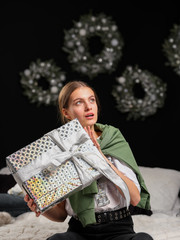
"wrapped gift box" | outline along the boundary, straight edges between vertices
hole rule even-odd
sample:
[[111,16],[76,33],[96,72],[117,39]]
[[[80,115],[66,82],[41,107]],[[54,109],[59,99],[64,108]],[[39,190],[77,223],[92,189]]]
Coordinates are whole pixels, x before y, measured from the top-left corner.
[[100,157],[99,152],[77,119],[76,119],[46,134],[42,137],[10,155],[6,158],[6,162],[14,178],[19,185],[35,202],[40,212],[43,212],[68,197],[76,191],[78,191],[91,184],[96,179],[103,175],[99,172],[86,161],[84,161],[84,157],[86,158],[91,153],[95,154]]

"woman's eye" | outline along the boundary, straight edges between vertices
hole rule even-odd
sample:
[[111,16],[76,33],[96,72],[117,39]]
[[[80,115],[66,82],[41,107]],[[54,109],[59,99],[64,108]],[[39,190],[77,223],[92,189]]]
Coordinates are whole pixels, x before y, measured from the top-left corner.
[[76,104],[76,105],[80,105],[81,103],[81,101],[77,101]]
[[90,102],[94,103],[92,102],[95,102],[95,98],[91,98],[90,101]]

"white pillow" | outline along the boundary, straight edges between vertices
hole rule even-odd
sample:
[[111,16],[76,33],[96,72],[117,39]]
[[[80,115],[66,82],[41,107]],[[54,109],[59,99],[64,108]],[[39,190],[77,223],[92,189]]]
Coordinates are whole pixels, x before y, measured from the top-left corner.
[[167,213],[167,211],[171,211],[173,208],[178,197],[178,194],[180,190],[180,171],[175,170],[171,169],[160,168],[156,167],[157,168],[144,167],[140,166],[139,168],[149,192],[151,197],[150,201],[151,205],[151,210],[154,212],[162,212]]

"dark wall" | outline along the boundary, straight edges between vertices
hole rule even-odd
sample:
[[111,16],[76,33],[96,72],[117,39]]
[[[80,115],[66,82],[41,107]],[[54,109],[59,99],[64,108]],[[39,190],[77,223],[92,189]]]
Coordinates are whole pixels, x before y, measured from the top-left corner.
[[[90,1],[62,1],[58,4],[52,1],[39,3],[30,1],[8,1],[0,6],[0,30],[1,34],[0,41],[0,55],[1,111],[1,156],[0,161],[1,167],[5,166],[5,157],[15,151],[40,137],[47,132],[61,125],[60,124],[56,106],[43,106],[37,107],[36,104],[31,104],[27,98],[22,93],[22,87],[20,84],[20,77],[19,73],[28,67],[31,61],[36,61],[37,58],[44,60],[54,59],[57,65],[61,67],[66,73],[67,81],[77,79],[86,81],[95,88],[99,96],[102,107],[101,114],[99,118],[99,122],[110,124],[119,128],[129,143],[139,165],[150,166],[157,166],[167,168],[180,169],[180,165],[178,161],[179,135],[178,133],[180,116],[179,112],[180,98],[179,90],[180,88],[180,77],[174,72],[172,68],[165,65],[167,60],[162,51],[162,44],[167,37],[174,23],[179,24],[180,17],[177,5],[165,3],[160,7],[155,6],[146,2],[143,5],[128,1],[109,1],[105,3],[97,0],[94,4]],[[111,74],[100,74],[92,80],[73,71],[70,64],[67,59],[67,55],[62,49],[64,38],[64,31],[73,27],[73,21],[78,21],[81,16],[91,12],[95,14],[101,12],[112,17],[116,23],[123,37],[125,45],[123,49],[123,55],[119,62],[116,70]],[[111,94],[111,90],[116,78],[121,75],[127,65],[134,65],[138,64],[141,69],[146,69],[162,79],[167,85],[167,94],[164,107],[158,110],[153,116],[147,117],[144,121],[138,120],[126,120],[127,115],[119,112],[115,107],[115,100]]]

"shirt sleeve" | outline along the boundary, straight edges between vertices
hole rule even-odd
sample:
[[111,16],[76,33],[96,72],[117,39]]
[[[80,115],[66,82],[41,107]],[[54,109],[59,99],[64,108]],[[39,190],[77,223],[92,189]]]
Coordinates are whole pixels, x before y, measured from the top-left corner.
[[138,188],[139,192],[141,191],[140,185],[137,179],[136,175],[133,170],[122,161],[116,159],[112,157],[111,160],[119,171],[120,171],[127,177],[131,180],[133,181],[137,188]]

